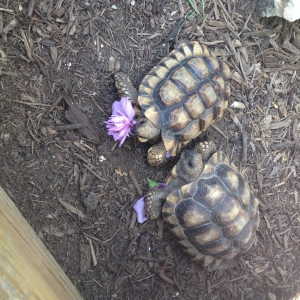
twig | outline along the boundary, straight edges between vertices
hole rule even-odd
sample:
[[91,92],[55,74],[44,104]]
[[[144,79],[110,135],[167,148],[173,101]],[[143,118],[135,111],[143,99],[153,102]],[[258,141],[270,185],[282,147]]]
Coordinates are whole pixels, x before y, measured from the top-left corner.
[[246,163],[247,161],[247,153],[248,143],[247,132],[245,131],[246,125],[247,127],[248,118],[246,114],[245,113],[242,117],[242,124],[243,128],[242,135],[242,143],[243,147],[242,156],[242,163]]
[[228,141],[228,138],[221,129],[220,129],[214,124],[212,124],[211,127],[213,128],[226,138]]
[[44,68],[42,64],[40,62],[38,57],[34,54],[32,54],[32,55],[35,60],[35,61],[38,65],[40,69],[40,70],[45,77],[48,78],[49,76],[47,72]]
[[100,180],[105,182],[109,182],[108,181],[107,179],[102,177],[96,172],[88,165],[87,164],[83,164],[83,168],[84,167],[91,173]]
[[14,11],[10,9],[2,8],[0,6],[0,11],[4,11],[5,12],[14,14]]
[[10,100],[10,102],[12,102],[26,105],[33,106],[33,107],[36,106],[42,106],[46,107],[50,106],[50,105],[42,103],[33,103],[25,102],[17,100]]
[[98,104],[91,96],[91,98],[96,107],[106,116],[108,116],[107,112],[106,114],[105,112],[101,106],[99,105]]
[[103,241],[99,239],[84,232],[84,234],[92,239],[93,239],[101,244],[107,246],[105,247],[109,247],[109,246],[105,244],[110,241],[114,238],[114,236],[119,232],[119,228],[110,238],[104,241]]
[[35,0],[30,0],[29,3],[28,8],[28,12],[27,16],[30,17],[31,17],[34,9],[35,4]]
[[22,38],[23,41],[27,52],[28,58],[32,61],[33,61],[32,54],[27,38],[24,30],[20,28],[20,30],[19,28]]
[[75,123],[77,124],[72,124],[58,125],[54,127],[57,130],[72,130],[84,127],[87,125],[84,123]]
[[140,196],[144,195],[143,194],[143,192],[133,172],[132,171],[131,169],[129,172],[129,174],[136,188],[139,195]]
[[171,285],[175,285],[175,282],[171,279],[165,275],[164,270],[163,268],[159,267],[158,266],[157,273],[161,279],[163,279],[166,283]]
[[86,237],[89,243],[91,249],[91,253],[93,264],[93,266],[97,266],[97,260],[94,249],[91,239],[88,237]]
[[136,280],[137,282],[140,281],[150,278],[154,276],[155,276],[155,274],[151,274],[153,275],[150,275],[146,277]]
[[74,214],[75,214],[82,219],[86,218],[85,217],[85,216],[81,211],[77,209],[72,205],[62,200],[58,199],[59,203],[63,206],[68,210]]
[[0,34],[2,34],[3,30],[3,15],[1,11],[0,12]]
[[61,94],[57,99],[51,106],[47,112],[45,113],[47,114],[51,113],[62,99],[63,98],[63,94]]

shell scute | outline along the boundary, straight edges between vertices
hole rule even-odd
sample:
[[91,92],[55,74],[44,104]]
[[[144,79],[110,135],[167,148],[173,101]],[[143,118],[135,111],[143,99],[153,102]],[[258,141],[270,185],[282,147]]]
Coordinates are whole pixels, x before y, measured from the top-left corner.
[[214,88],[210,82],[207,82],[200,86],[198,93],[200,95],[201,99],[207,109],[211,107],[217,102],[218,98],[218,97]]
[[202,246],[212,242],[222,237],[222,232],[219,227],[218,227],[212,223],[211,224],[205,225],[185,231],[185,234],[189,241],[194,245],[198,245]]
[[167,107],[168,107],[175,104],[176,103],[180,103],[182,100],[185,94],[181,91],[175,83],[171,81],[166,81],[161,87],[159,90],[160,101]]
[[178,84],[182,86],[186,92],[187,93],[188,93],[196,88],[198,84],[198,80],[196,80],[193,76],[186,68],[182,66],[175,71],[171,78]]
[[186,199],[181,201],[177,206],[175,210],[175,213],[178,220],[181,225],[185,228],[190,228],[202,225],[211,221],[211,212],[205,207],[200,205],[194,201],[190,198],[191,199]]
[[186,111],[183,107],[180,107],[170,112],[170,127],[174,128],[175,129],[180,130],[186,127],[187,125],[191,120],[188,113]]
[[197,77],[201,80],[208,78],[209,74],[209,70],[203,59],[204,58],[198,57],[191,59],[187,63],[189,67]]
[[184,106],[184,107],[192,118],[195,119],[199,118],[199,117],[205,110],[206,109],[203,103],[197,93],[193,93],[195,94],[190,95],[188,99],[185,101]]

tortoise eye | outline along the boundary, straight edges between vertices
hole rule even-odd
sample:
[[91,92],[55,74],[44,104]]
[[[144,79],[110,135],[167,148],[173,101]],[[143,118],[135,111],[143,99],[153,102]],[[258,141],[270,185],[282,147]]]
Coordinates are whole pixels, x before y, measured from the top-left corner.
[[189,167],[193,167],[194,165],[192,161],[190,159],[188,162]]
[[142,121],[141,120],[139,124],[142,125],[146,123],[146,122],[147,121],[143,120]]

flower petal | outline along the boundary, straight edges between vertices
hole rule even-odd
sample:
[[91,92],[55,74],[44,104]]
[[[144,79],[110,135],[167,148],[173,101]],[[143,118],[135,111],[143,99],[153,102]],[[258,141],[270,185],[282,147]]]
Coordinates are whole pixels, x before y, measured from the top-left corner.
[[166,183],[159,183],[159,185],[154,187],[154,188],[161,189],[166,187]]
[[147,220],[146,213],[146,209],[144,199],[145,201],[145,196],[141,198],[134,204],[133,208],[136,212],[137,216],[137,219],[139,223],[143,223]]
[[124,115],[128,116],[129,119],[132,120],[135,114],[135,112],[132,106],[132,104],[127,98],[123,97],[122,97],[120,102],[121,106],[120,104],[120,109],[123,113]]

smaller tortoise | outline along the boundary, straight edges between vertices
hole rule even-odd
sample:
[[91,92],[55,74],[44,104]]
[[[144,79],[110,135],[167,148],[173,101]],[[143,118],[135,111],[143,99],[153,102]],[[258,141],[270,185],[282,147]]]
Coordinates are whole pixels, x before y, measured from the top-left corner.
[[257,229],[259,225],[259,201],[252,192],[248,184],[232,162],[231,164],[223,152],[217,151],[214,142],[205,142],[195,146],[194,150],[184,150],[177,165],[173,168],[167,182],[167,186],[163,189],[158,189],[148,192],[145,200],[148,219],[156,219],[161,213],[170,230],[175,236],[178,243],[182,246],[184,251],[193,257],[193,260],[199,262],[206,271],[222,270],[231,266],[235,257],[243,254],[250,249],[255,239]]
[[155,144],[159,138],[163,139],[148,150],[148,161],[150,165],[162,165],[166,160],[167,151],[170,156],[176,156],[182,147],[208,128],[215,120],[223,115],[223,111],[227,108],[230,91],[228,80],[230,76],[229,67],[212,53],[205,45],[201,45],[195,41],[181,44],[155,66],[143,80],[139,88],[139,92],[134,88],[127,74],[120,72],[114,75],[115,84],[121,96],[126,97],[142,109],[142,116],[138,118],[132,130],[142,142],[150,141]]

